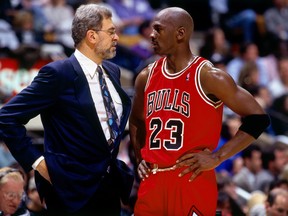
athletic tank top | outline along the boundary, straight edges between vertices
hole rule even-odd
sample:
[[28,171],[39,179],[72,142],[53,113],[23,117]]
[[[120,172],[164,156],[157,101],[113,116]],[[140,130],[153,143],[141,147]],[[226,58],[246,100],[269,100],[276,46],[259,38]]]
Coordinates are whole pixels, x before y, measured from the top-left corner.
[[156,163],[165,166],[172,166],[180,156],[187,152],[195,152],[207,148],[213,151],[217,146],[219,140],[222,123],[223,105],[222,101],[212,102],[204,93],[201,87],[200,78],[200,74],[202,67],[206,64],[213,64],[202,57],[195,56],[194,60],[184,70],[172,74],[165,70],[166,66],[166,58],[162,58],[150,65],[150,70],[145,89],[144,104],[146,131],[146,139],[145,146],[141,149],[141,153],[144,160],[152,163]]

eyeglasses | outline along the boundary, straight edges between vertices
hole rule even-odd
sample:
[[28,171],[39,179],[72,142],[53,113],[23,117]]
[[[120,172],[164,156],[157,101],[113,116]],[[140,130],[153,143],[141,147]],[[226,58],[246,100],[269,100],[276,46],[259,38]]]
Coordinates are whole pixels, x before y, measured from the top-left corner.
[[14,192],[5,192],[3,191],[4,198],[8,200],[12,200],[16,198],[16,199],[21,200],[24,194],[24,192],[18,192],[20,193]]
[[[2,190],[4,189],[0,189],[0,190],[4,192],[3,193],[4,198],[8,200],[12,200],[16,198],[19,200],[21,200],[24,194],[24,192],[18,192],[20,193],[14,192],[6,192]],[[10,169],[9,169],[3,172],[0,172],[0,181],[7,175],[11,173],[15,172],[19,173],[22,177],[24,179],[23,173],[20,170],[12,168]]]
[[115,29],[109,29],[107,30],[95,30],[96,32],[100,31],[104,32],[110,36],[112,38],[114,38],[116,35],[117,34]]

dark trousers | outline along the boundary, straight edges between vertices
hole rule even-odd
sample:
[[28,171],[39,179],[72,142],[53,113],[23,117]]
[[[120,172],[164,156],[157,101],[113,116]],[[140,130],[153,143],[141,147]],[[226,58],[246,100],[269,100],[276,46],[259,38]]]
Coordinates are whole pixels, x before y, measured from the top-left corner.
[[99,188],[95,193],[83,207],[76,212],[70,212],[64,211],[62,203],[60,199],[52,188],[50,193],[45,197],[48,212],[47,216],[87,216],[118,216],[120,215],[121,208],[121,204],[118,189],[113,182],[113,178],[108,174],[104,178]]

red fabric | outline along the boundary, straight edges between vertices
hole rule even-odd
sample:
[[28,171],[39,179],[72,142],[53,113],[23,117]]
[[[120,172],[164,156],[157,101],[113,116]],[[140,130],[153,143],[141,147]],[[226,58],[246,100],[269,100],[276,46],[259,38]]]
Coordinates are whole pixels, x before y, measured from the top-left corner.
[[[223,105],[221,101],[215,102],[211,101],[203,92],[199,80],[201,68],[205,64],[211,63],[200,57],[195,57],[193,62],[180,72],[173,74],[169,74],[165,69],[165,57],[153,64],[147,83],[145,91],[145,104],[146,142],[144,147],[141,151],[142,156],[145,161],[168,167],[174,165],[176,161],[179,157],[187,152],[195,152],[208,148],[212,151],[216,148],[219,140],[222,123]],[[217,186],[214,170],[210,171],[204,172],[192,182],[187,181],[191,177],[191,173],[181,178],[177,177],[181,170],[178,170],[158,173],[141,182],[135,209],[135,216],[163,215],[164,216],[175,215],[179,216],[184,215],[200,215],[211,216],[215,215],[217,199]]]
[[217,193],[216,180],[214,171],[211,171],[203,173],[190,183],[188,180],[192,174],[188,174],[180,178],[178,175],[180,173],[180,169],[178,169],[173,171],[161,172],[155,174],[151,174],[148,178],[141,182],[138,194],[138,199],[135,206],[134,211],[135,216],[187,216],[214,216],[216,212],[217,200]]
[[196,57],[194,61],[185,69],[177,74],[168,74],[164,69],[165,59],[160,59],[154,66],[146,86],[145,95],[147,102],[145,103],[146,129],[146,144],[141,152],[143,159],[149,162],[159,164],[165,166],[169,166],[174,165],[177,159],[182,155],[187,152],[202,150],[208,147],[212,152],[217,146],[219,141],[222,124],[223,105],[221,101],[214,103],[203,95],[200,90],[201,86],[197,80],[197,76],[202,65],[209,62],[200,57]]

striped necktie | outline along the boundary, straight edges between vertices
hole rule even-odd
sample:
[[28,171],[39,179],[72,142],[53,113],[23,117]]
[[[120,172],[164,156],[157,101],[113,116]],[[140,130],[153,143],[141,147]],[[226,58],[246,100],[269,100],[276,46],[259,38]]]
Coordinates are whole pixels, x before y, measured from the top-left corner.
[[115,108],[112,98],[108,89],[108,87],[104,77],[103,74],[102,68],[99,66],[97,67],[97,71],[99,75],[99,81],[102,95],[106,112],[107,114],[107,121],[109,128],[111,138],[108,140],[108,144],[113,148],[113,144],[119,133],[119,121]]

